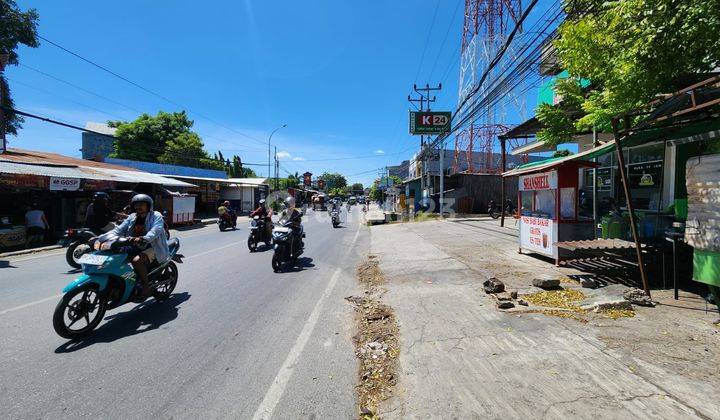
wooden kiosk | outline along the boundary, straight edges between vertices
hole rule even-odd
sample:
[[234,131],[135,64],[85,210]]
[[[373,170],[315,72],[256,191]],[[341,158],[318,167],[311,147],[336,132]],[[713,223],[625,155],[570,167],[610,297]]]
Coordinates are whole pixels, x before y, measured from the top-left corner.
[[557,265],[561,257],[557,242],[590,239],[595,239],[594,219],[590,218],[583,218],[579,215],[578,202],[581,169],[598,165],[593,162],[574,160],[561,160],[556,163],[550,162],[539,165],[533,165],[526,168],[520,167],[513,171],[507,172],[503,176],[518,176],[519,241],[519,252],[525,251],[536,253],[554,258]]

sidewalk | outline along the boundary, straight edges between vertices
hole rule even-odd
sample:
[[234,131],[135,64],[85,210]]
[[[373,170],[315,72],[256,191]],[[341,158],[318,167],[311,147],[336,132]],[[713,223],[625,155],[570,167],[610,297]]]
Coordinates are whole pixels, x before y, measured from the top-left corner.
[[496,276],[521,293],[530,289],[529,283],[536,274],[560,271],[550,263],[530,256],[517,254],[516,229],[474,222],[470,225],[444,221],[376,226],[372,228],[371,252],[379,256],[380,266],[387,279],[387,292],[383,300],[394,309],[400,329],[400,374],[397,389],[380,414],[386,418],[720,418],[718,361],[720,357],[720,330],[711,323],[718,315],[697,311],[697,304],[688,310],[665,306],[638,309],[634,318],[593,318],[587,323],[535,313],[504,313],[496,308],[494,300],[483,292],[482,283],[487,277]]

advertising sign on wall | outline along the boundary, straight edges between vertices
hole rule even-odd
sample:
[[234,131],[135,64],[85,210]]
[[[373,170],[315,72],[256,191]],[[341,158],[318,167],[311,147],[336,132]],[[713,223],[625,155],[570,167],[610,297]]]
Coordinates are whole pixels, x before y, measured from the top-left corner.
[[78,178],[68,178],[54,177],[50,177],[49,188],[50,190],[61,191],[76,191],[79,189],[81,180]]
[[555,229],[556,227],[552,219],[539,218],[535,217],[523,216],[521,218],[519,231],[520,237],[520,246],[522,249],[554,257],[557,257],[557,249],[554,245],[556,238]]
[[519,182],[518,187],[520,191],[540,190],[555,189],[557,188],[557,171],[550,171],[552,172],[539,173],[521,176],[519,177],[518,182]]

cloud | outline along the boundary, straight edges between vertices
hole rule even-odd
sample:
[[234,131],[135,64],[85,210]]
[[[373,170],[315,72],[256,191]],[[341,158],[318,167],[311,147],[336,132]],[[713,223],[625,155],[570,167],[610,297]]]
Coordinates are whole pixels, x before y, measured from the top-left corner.
[[304,161],[305,159],[305,158],[298,156],[296,156],[292,158],[292,161]]
[[378,155],[382,155],[385,154],[385,151],[381,149],[378,149],[377,151],[376,149],[374,153]]
[[280,159],[287,159],[291,157],[291,155],[289,152],[285,151],[281,151],[277,153],[277,158]]

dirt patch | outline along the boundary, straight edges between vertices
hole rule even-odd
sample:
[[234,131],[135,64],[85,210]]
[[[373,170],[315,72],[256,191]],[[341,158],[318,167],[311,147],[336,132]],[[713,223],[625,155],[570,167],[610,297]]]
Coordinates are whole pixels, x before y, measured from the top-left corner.
[[560,289],[558,290],[544,291],[524,296],[523,298],[534,305],[539,306],[565,309],[580,313],[586,312],[578,306],[576,302],[582,301],[585,297],[584,293],[578,290],[568,289]]
[[390,397],[396,383],[399,351],[398,328],[392,308],[381,302],[381,297],[384,292],[383,285],[385,280],[378,263],[376,256],[370,255],[357,267],[357,279],[364,288],[364,296],[349,296],[344,299],[354,304],[356,313],[355,319],[356,333],[353,338],[356,349],[355,353],[359,361],[357,393],[359,404],[359,419],[378,419],[377,412],[378,404]]

